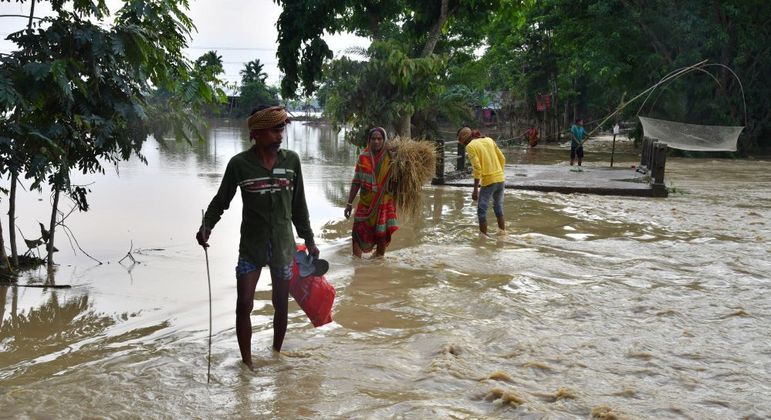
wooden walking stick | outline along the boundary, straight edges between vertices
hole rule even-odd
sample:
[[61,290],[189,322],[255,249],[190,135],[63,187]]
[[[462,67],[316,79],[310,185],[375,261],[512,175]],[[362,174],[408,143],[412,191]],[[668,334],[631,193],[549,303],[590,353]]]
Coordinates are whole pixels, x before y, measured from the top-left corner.
[[[211,354],[212,332],[212,308],[211,285],[211,280],[209,267],[208,252],[207,247],[203,246],[205,254],[206,264],[206,269],[208,286],[209,306],[209,325],[208,348],[208,355],[207,378],[207,384],[211,383],[210,382],[211,362]],[[202,219],[201,228],[205,232],[206,230],[204,212],[202,208]]]

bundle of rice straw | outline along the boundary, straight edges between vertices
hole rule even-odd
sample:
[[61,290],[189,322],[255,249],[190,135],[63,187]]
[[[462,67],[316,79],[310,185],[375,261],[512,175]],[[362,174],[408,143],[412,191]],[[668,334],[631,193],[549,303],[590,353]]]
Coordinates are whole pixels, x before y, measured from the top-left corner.
[[422,197],[422,186],[431,181],[435,173],[436,161],[436,154],[435,143],[428,141],[417,141],[410,139],[403,139],[398,137],[388,142],[389,146],[396,149],[396,156],[391,167],[391,177],[395,184],[395,195],[396,205],[402,215],[409,217],[415,217],[420,213]]

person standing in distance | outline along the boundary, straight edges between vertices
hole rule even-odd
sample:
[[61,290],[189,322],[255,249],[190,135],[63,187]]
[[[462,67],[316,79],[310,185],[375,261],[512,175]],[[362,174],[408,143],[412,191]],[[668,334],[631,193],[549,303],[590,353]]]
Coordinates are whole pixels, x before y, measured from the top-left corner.
[[571,127],[571,144],[570,165],[573,166],[576,159],[578,166],[581,166],[584,155],[583,143],[586,137],[586,132],[583,126],[583,120],[579,117]]
[[529,147],[535,147],[537,144],[539,140],[539,135],[538,131],[535,126],[531,126],[526,132],[525,135],[527,142],[528,140]]
[[474,185],[471,199],[478,201],[477,212],[480,233],[487,234],[487,215],[490,198],[493,198],[493,209],[496,216],[500,234],[505,233],[505,223],[503,209],[504,185],[505,177],[504,172],[505,158],[493,139],[484,136],[477,130],[472,130],[468,127],[463,127],[458,132],[458,142],[464,145],[473,169]]
[[229,206],[237,188],[240,187],[243,206],[238,260],[236,268],[237,295],[236,310],[236,334],[243,363],[252,370],[251,346],[252,326],[250,317],[253,308],[255,289],[263,266],[269,266],[272,283],[272,301],[274,308],[273,335],[273,350],[280,353],[287,327],[289,283],[292,273],[292,262],[296,247],[292,224],[297,231],[298,236],[304,239],[309,253],[318,258],[319,251],[314,242],[304,190],[303,180],[299,156],[293,151],[281,149],[284,128],[290,122],[285,108],[277,106],[261,106],[251,114],[247,121],[251,140],[255,143],[251,148],[236,155],[229,161],[217,193],[211,201],[204,216],[204,225],[199,228],[196,238],[200,246],[207,247],[211,231]]

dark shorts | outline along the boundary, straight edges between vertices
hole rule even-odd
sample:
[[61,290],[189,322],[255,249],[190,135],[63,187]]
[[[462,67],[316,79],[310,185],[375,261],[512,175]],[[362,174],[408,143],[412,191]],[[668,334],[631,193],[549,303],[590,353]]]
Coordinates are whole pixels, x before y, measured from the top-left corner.
[[[275,266],[268,263],[272,279],[279,279],[290,280],[292,276],[292,262],[285,266]],[[262,267],[252,263],[239,256],[236,268],[236,278],[239,279],[243,276],[253,271],[261,270]],[[269,262],[272,256],[271,245],[269,242],[267,250],[267,258]]]
[[576,157],[580,158],[584,158],[584,153],[583,146],[577,146],[571,145],[571,153],[570,155],[571,159],[575,159]]

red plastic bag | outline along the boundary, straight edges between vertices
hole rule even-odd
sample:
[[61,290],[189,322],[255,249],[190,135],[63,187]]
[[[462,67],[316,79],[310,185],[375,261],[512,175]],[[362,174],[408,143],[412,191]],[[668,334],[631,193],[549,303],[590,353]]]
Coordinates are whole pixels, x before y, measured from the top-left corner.
[[[332,321],[331,311],[336,293],[334,287],[327,282],[324,276],[313,276],[301,277],[298,264],[295,258],[292,265],[292,277],[289,284],[289,291],[291,295],[307,315],[315,328],[326,324]],[[302,244],[297,246],[298,251],[306,250]]]

